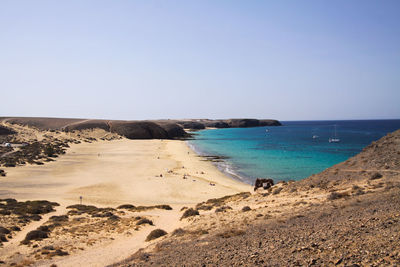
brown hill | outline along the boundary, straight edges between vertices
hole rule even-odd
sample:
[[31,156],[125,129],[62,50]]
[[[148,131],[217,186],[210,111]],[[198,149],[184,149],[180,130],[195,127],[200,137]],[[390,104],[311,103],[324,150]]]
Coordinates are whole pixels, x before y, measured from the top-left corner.
[[182,138],[189,135],[184,131],[182,127],[172,122],[144,121],[130,121],[108,120],[98,120],[76,119],[50,118],[2,118],[2,120],[12,124],[27,126],[36,128],[40,130],[52,130],[75,131],[98,128],[115,133],[130,139],[167,139]]
[[69,124],[84,121],[84,119],[59,118],[48,118],[26,117],[5,117],[7,118],[2,118],[2,120],[12,124],[15,124],[25,126],[34,127],[40,130],[59,130]]

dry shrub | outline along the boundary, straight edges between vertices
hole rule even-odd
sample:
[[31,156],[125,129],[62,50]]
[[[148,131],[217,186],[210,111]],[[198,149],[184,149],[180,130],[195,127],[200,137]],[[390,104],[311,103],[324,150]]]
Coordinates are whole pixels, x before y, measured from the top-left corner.
[[186,232],[187,231],[181,228],[178,228],[176,229],[172,232],[173,237],[174,236],[181,236],[185,235]]
[[167,232],[161,229],[156,229],[154,230],[147,236],[146,241],[150,241],[158,238],[167,234]]
[[251,194],[250,192],[243,192],[239,193],[232,195],[225,196],[220,198],[216,198],[210,199],[205,202],[203,202],[198,204],[199,206],[205,204],[207,204],[213,206],[221,206],[228,202],[229,202],[247,198],[252,195]]
[[168,205],[164,204],[160,205],[146,206],[136,206],[129,204],[125,204],[117,207],[117,209],[127,209],[131,211],[144,211],[153,209],[157,209],[172,210],[172,207]]
[[140,219],[139,221],[137,221],[136,225],[140,225],[145,224],[153,225],[153,222],[150,220],[146,218],[144,218]]
[[204,235],[210,233],[206,230],[202,229],[198,229],[196,230],[190,231],[190,234],[200,236],[200,235]]
[[4,227],[0,226],[0,234],[9,234],[10,232],[10,230]]
[[135,208],[135,206],[130,204],[124,204],[119,206],[118,205],[117,209],[131,209]]
[[280,187],[275,189],[274,189],[272,193],[274,195],[279,194],[282,190],[284,188]]
[[48,238],[48,233],[46,231],[40,230],[33,230],[28,233],[23,241],[20,242],[23,244],[27,244],[32,240],[40,240],[46,238]]
[[382,174],[381,174],[377,172],[373,174],[370,178],[370,180],[374,180],[379,179],[383,177]]
[[214,207],[211,205],[207,205],[203,204],[199,203],[201,204],[197,204],[196,207],[197,210],[210,210]]
[[223,232],[217,234],[218,237],[225,238],[229,238],[237,236],[240,236],[245,234],[245,231],[238,229],[231,229],[227,230]]
[[69,218],[68,215],[61,215],[59,216],[51,216],[49,219],[52,221],[57,222],[61,222],[68,221]]
[[330,200],[334,200],[344,198],[349,196],[350,195],[346,192],[332,192],[332,193],[328,195],[327,199]]
[[224,212],[228,210],[232,210],[233,209],[229,206],[223,206],[218,208],[214,211],[217,213],[220,212]]
[[246,212],[251,210],[252,209],[248,206],[244,206],[242,209],[243,212]]
[[199,215],[199,212],[196,210],[192,208],[188,209],[183,213],[183,214],[181,218],[181,220],[185,218],[186,218]]
[[0,243],[3,242],[7,242],[8,241],[5,235],[4,234],[0,234]]
[[353,185],[352,188],[352,194],[355,195],[360,195],[365,194],[365,193],[364,189],[356,185]]

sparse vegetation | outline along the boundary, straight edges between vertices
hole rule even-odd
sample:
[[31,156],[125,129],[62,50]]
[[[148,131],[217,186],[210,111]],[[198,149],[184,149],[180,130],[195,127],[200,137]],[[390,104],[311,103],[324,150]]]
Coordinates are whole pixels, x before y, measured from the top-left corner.
[[[43,200],[32,201],[18,202],[17,200],[8,198],[10,199],[0,199],[0,215],[6,216],[17,215],[16,219],[16,223],[26,224],[33,220],[33,221],[37,221],[41,219],[40,215],[48,213],[54,211],[54,207],[60,204]],[[17,228],[9,228],[13,231],[18,231]]]
[[67,205],[67,209],[72,209],[67,213],[70,215],[78,215],[83,214],[85,213],[93,216],[94,217],[110,217],[114,215],[112,212],[115,212],[115,209],[111,208],[98,208],[92,205],[86,205],[77,204],[68,206]]
[[18,165],[23,165],[27,163],[34,164],[42,165],[44,163],[40,160],[47,161],[49,157],[57,157],[58,155],[65,154],[65,149],[69,146],[67,141],[52,140],[51,143],[35,141],[26,145],[21,147],[20,150],[14,152],[6,156],[0,158],[0,166],[10,167],[14,167]]
[[132,211],[139,211],[137,212],[144,211],[154,209],[161,209],[168,210],[172,210],[172,207],[168,205],[164,204],[160,205],[146,206],[136,206],[129,204],[124,204],[119,206],[118,205],[117,209],[126,209]]
[[209,210],[210,208],[208,207],[217,207],[222,206],[229,202],[239,200],[248,198],[252,194],[249,192],[242,192],[237,194],[225,196],[220,198],[216,198],[210,199],[205,202],[200,203],[196,205],[196,209],[198,207],[205,210]]

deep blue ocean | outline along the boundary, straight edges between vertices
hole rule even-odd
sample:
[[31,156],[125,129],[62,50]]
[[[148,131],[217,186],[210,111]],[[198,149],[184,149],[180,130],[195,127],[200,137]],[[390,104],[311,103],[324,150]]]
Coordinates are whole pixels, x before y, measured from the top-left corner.
[[[196,132],[195,140],[188,141],[189,145],[198,153],[204,155],[216,155],[228,157],[225,161],[217,164],[219,168],[232,176],[249,183],[253,183],[256,177],[267,177],[272,178],[276,181],[283,180],[299,180],[320,172],[357,154],[366,146],[390,132],[400,129],[400,120],[361,120],[357,121],[282,121],[283,126],[273,127],[237,128],[204,130]],[[329,138],[334,136],[335,128],[340,142],[336,143],[329,143]]]

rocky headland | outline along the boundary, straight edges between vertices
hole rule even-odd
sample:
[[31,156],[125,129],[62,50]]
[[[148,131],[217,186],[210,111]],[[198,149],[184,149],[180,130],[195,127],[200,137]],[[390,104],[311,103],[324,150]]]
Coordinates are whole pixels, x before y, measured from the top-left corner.
[[[102,129],[108,132],[115,133],[130,139],[172,139],[185,138],[191,136],[184,130],[198,130],[208,128],[241,128],[250,127],[273,126],[281,126],[280,122],[276,120],[240,119],[214,120],[202,119],[180,120],[163,120],[131,121],[109,120],[79,119],[55,118],[40,118],[18,117],[2,117],[0,121],[6,122],[10,124],[33,127],[39,130],[55,130],[68,132],[72,131],[94,129]],[[1,129],[0,131],[5,131]]]

